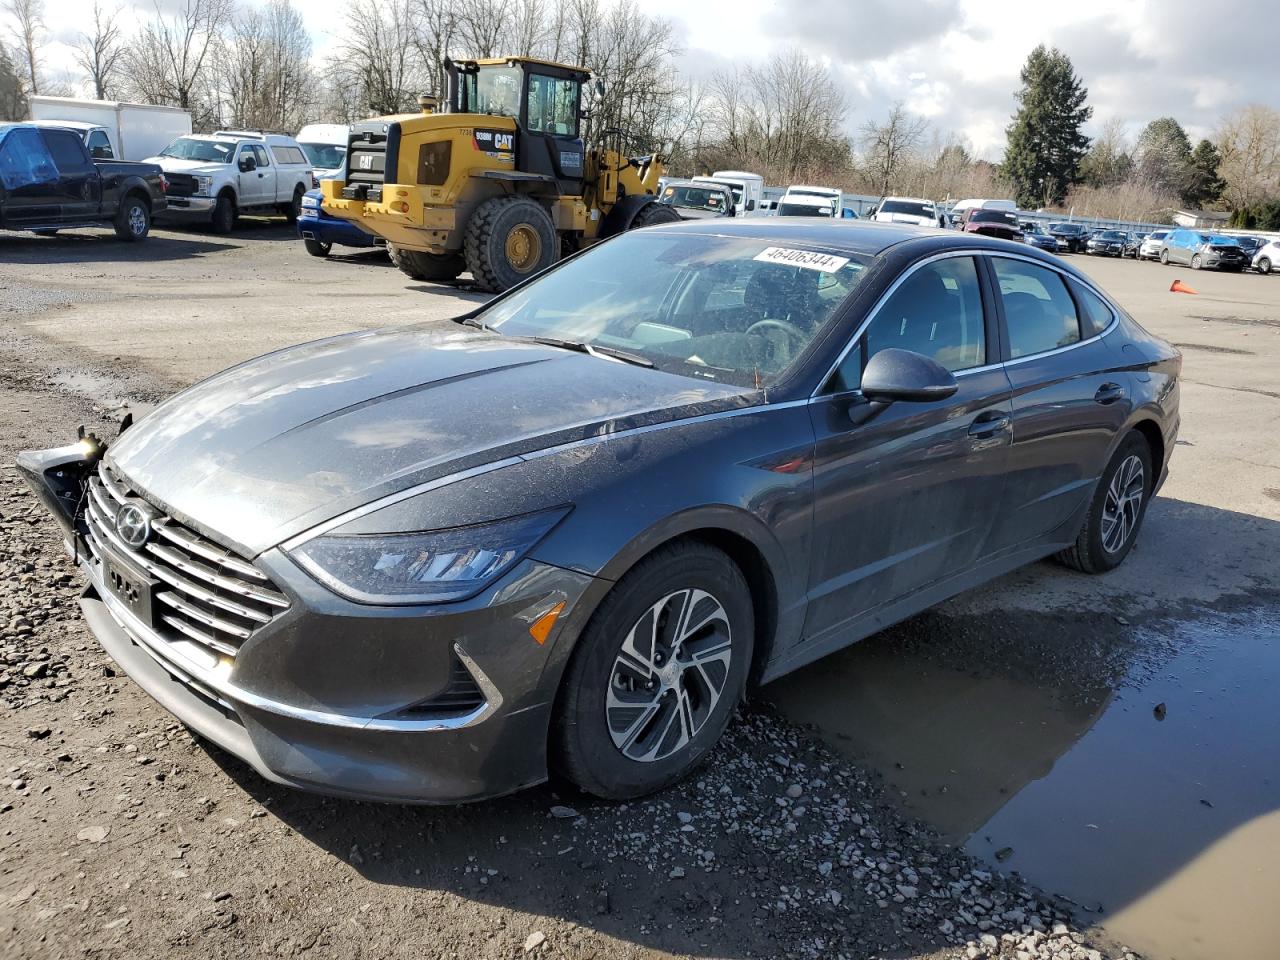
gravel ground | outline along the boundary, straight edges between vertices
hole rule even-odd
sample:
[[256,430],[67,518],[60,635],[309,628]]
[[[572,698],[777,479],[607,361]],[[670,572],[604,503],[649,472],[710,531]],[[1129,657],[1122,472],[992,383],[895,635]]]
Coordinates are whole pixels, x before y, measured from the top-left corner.
[[[107,432],[125,404],[139,410],[196,377],[280,344],[458,309],[460,299],[365,261],[312,262],[274,230],[231,241],[178,232],[157,234],[154,261],[89,236],[68,242],[0,238],[0,332],[0,765],[0,957],[226,957],[252,955],[629,958],[710,957],[979,958],[1091,960],[1134,956],[1077,928],[1069,905],[982,865],[898,811],[877,775],[836,754],[761,703],[747,707],[700,776],[657,797],[628,805],[599,804],[551,785],[496,802],[458,808],[388,807],[314,797],[269,785],[236,760],[199,741],[113,668],[79,619],[79,581],[42,512],[9,465],[18,449],[61,442],[80,422]],[[1066,648],[1020,642],[1040,633],[1033,613],[996,631],[985,617],[1002,604],[1000,586],[911,622],[902,642],[946,631],[957,638],[938,657],[963,659],[965,650],[1024,660],[1028,670],[1072,670],[1073,659],[1113,678],[1125,651],[1099,648],[1083,622]],[[1030,608],[1080,611],[1081,584],[1039,564],[1008,587]],[[1121,583],[1091,615],[1110,617],[1152,607],[1151,591],[1130,592]],[[1215,598],[1265,575],[1265,556],[1221,577]]]

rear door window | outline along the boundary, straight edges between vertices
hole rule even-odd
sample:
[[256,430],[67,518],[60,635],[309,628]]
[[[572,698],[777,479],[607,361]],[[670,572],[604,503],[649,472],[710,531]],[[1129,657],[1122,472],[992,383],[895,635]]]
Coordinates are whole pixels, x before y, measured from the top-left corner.
[[45,130],[41,132],[58,173],[63,176],[78,176],[86,174],[92,170],[92,165],[87,157],[81,140],[76,134],[63,130]]
[[1026,261],[994,256],[990,258],[997,277],[1006,320],[1010,358],[1015,359],[1071,345],[1081,340],[1081,327],[1075,304],[1060,273]]

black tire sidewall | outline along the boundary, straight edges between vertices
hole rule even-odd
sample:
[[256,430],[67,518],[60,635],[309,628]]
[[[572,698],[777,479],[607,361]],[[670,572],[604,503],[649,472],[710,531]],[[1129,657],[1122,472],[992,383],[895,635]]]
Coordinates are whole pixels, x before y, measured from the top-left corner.
[[1271,269],[1271,264],[1269,258],[1260,258],[1258,265],[1258,271],[1263,274],[1268,274]]
[[332,244],[308,238],[304,238],[304,246],[307,252],[313,256],[321,258],[327,257],[331,250]]
[[[1150,501],[1155,480],[1150,447],[1145,438],[1136,431],[1131,431],[1123,440],[1109,462],[1097,486],[1090,508],[1086,533],[1089,554],[1095,568],[1099,571],[1111,570],[1122,563],[1136,542]],[[1105,501],[1110,483],[1121,464],[1132,454],[1138,454],[1143,462],[1144,476],[1144,495],[1137,521],[1126,542],[1117,553],[1108,553],[1103,546],[1101,526]]]
[[[620,581],[594,614],[575,648],[558,703],[555,727],[556,753],[552,759],[558,771],[585,792],[609,799],[628,799],[654,792],[684,777],[704,760],[722,734],[744,693],[754,644],[754,614],[747,582],[731,559],[715,548],[691,542],[667,548],[645,560]],[[608,731],[605,712],[606,694],[616,656],[627,633],[653,603],[670,593],[692,587],[708,591],[722,604],[729,619],[733,650],[729,675],[719,702],[699,732],[684,749],[662,760],[643,763],[626,758],[615,746]]]
[[234,229],[236,218],[236,206],[233,200],[224,195],[217,198],[212,216],[212,229],[218,233],[229,233]]
[[286,210],[286,218],[289,223],[295,223],[300,216],[301,212],[301,208],[304,191],[300,185],[295,188],[293,197]]
[[[145,239],[149,234],[151,223],[150,212],[146,203],[136,196],[130,196],[125,198],[119,210],[114,230],[121,239],[131,242],[137,242]],[[136,208],[141,209],[144,221],[144,226],[141,233],[133,233],[131,212]]]
[[[482,252],[489,272],[498,290],[505,290],[545,270],[556,262],[559,242],[553,222],[543,207],[533,200],[518,198],[503,203],[502,207],[492,214],[492,223]],[[541,254],[537,263],[528,272],[520,272],[509,264],[506,257],[506,241],[511,232],[521,225],[528,225],[537,232],[541,245]],[[474,276],[477,272],[474,265],[468,264]]]

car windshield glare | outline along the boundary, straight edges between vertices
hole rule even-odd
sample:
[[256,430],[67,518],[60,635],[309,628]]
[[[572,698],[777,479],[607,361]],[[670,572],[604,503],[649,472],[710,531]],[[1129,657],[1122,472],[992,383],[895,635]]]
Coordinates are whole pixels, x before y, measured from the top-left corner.
[[728,192],[725,188],[715,187],[678,186],[668,186],[663,192],[660,202],[673,206],[722,213],[731,205],[727,202]]
[[235,144],[230,142],[202,140],[191,138],[179,138],[170,144],[160,155],[173,158],[203,162],[230,162],[235,150]]
[[1017,224],[1016,217],[1011,213],[1006,211],[992,210],[976,210],[971,216],[971,221],[976,222],[1001,222],[1013,225]]
[[477,319],[506,336],[552,338],[622,351],[648,359],[657,370],[758,389],[786,374],[864,276],[869,260],[849,253],[781,246],[757,239],[640,231],[621,235],[569,261],[483,311]]

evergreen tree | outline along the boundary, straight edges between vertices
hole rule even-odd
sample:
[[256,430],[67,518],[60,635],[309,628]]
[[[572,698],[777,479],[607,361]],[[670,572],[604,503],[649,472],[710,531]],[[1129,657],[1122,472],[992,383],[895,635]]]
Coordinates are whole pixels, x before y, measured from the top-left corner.
[[1195,207],[1201,207],[1221,199],[1226,184],[1219,175],[1221,160],[1220,153],[1212,142],[1203,138],[1191,153],[1190,160],[1190,178],[1189,185],[1183,196],[1184,201]]
[[25,119],[27,115],[27,99],[23,79],[19,74],[12,58],[2,43],[0,43],[0,121]]
[[1145,180],[1158,189],[1178,195],[1184,202],[1192,181],[1192,153],[1190,141],[1183,127],[1172,116],[1152,120],[1144,129],[1138,140],[1135,152],[1137,171]]
[[1002,173],[1013,184],[1018,205],[1029,208],[1061,202],[1070,186],[1078,180],[1080,164],[1088,149],[1089,139],[1081,133],[1081,127],[1092,115],[1092,108],[1085,105],[1087,93],[1076,74],[1069,58],[1058,50],[1039,45],[1029,56],[1021,72],[1022,89],[1015,95],[1020,105],[1007,132],[1008,139]]

